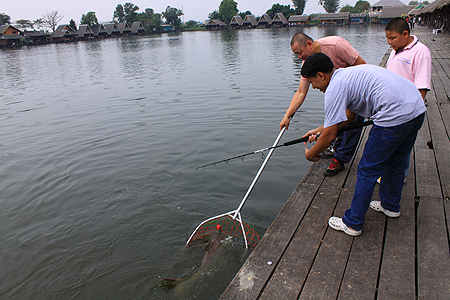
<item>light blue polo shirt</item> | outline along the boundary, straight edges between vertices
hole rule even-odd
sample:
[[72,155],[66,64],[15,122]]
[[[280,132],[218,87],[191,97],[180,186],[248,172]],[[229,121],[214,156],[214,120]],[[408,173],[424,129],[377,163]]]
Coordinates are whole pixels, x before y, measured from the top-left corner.
[[372,119],[376,125],[384,127],[393,127],[407,122],[427,111],[422,97],[415,85],[408,80],[386,69],[377,66],[364,64],[352,67],[338,69],[334,71],[329,84],[325,92],[325,100],[324,104],[325,112],[325,116],[324,127],[329,127],[347,120],[346,109],[347,109],[363,117]]

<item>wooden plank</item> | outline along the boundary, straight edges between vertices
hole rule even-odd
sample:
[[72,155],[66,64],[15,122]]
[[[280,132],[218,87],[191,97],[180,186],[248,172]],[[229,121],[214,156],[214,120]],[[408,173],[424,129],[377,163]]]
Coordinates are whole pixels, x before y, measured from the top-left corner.
[[375,299],[377,288],[377,280],[379,272],[386,218],[383,214],[374,211],[370,209],[367,213],[362,235],[354,239],[347,265],[339,293],[338,299]]
[[[442,84],[442,88],[437,89],[435,90],[440,91],[436,94],[439,95],[445,96],[445,100],[449,101],[448,100],[448,96],[450,95],[450,80],[442,66],[440,62],[442,60],[438,59],[432,60],[432,62],[433,67],[437,70],[436,71],[437,75],[439,78]],[[446,92],[442,92],[442,89],[445,91]]]
[[444,199],[421,197],[418,207],[417,241],[418,279],[418,299],[448,299],[450,294],[450,259],[449,244],[443,206]]
[[265,234],[222,295],[220,299],[257,299],[258,296],[273,272],[292,237],[322,182],[323,177],[324,162],[319,162],[312,165],[312,166],[302,181],[297,187]]
[[449,243],[450,246],[450,200],[444,200],[444,204],[445,214],[447,222],[447,231]]
[[428,143],[432,143],[429,131],[428,120],[428,111],[422,127],[419,131],[414,147],[416,178],[418,178],[416,185],[416,195],[422,197],[428,197],[441,198],[442,194],[435,162],[434,150],[429,148]]
[[378,299],[382,300],[399,299],[415,299],[415,199],[415,178],[413,166],[414,166],[413,155],[411,155],[410,170],[407,180],[403,187],[401,205],[401,217],[397,218],[387,218],[387,226],[379,281],[378,294]]
[[[345,179],[344,173],[334,177],[327,177],[318,193],[312,203],[305,218],[300,225],[280,264],[276,269],[272,277],[268,283],[260,299],[297,299],[298,296],[307,277],[312,264],[315,260],[315,256],[325,233],[328,228],[328,219],[332,214]],[[349,163],[349,167],[345,173],[353,172],[354,168]]]
[[441,103],[446,103],[448,102],[446,93],[442,83],[439,77],[436,69],[432,63],[432,71],[431,75],[432,83],[432,90],[428,92],[426,96],[426,100],[428,103],[432,103],[436,102]]
[[[429,104],[427,108],[428,110],[428,114],[429,126],[432,138],[435,157],[443,195],[444,199],[450,199],[450,168],[449,170],[450,162],[450,141],[446,130],[444,126],[443,120],[439,110],[438,104],[437,103],[433,104]],[[447,120],[450,116],[450,115],[446,116]]]
[[443,121],[445,129],[449,138],[450,140],[450,103],[448,104],[440,104],[439,106],[439,110],[441,114]]
[[[311,298],[318,299],[336,299],[345,269],[353,240],[353,238],[340,232],[327,227],[326,233],[321,246],[304,286],[299,299],[307,299]],[[356,182],[357,166],[362,155],[364,146],[367,140],[370,127],[363,132],[362,141],[357,152],[352,166],[348,173],[348,177],[340,197],[333,215],[341,217],[350,206]]]

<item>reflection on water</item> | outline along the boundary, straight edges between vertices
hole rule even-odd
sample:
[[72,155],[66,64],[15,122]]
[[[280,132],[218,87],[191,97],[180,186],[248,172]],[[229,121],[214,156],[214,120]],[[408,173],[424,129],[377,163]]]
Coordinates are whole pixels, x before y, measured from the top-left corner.
[[[351,27],[321,27],[231,31],[177,33],[158,36],[132,37],[1,50],[0,55],[0,249],[0,298],[11,299],[125,299],[135,298],[164,299],[218,298],[248,254],[241,247],[229,246],[207,272],[198,277],[182,296],[161,286],[161,278],[181,278],[195,269],[203,252],[183,248],[185,241],[198,223],[209,217],[236,209],[262,162],[259,156],[196,171],[197,166],[272,145],[278,133],[279,123],[298,85],[301,62],[289,49],[290,38],[300,30],[316,39],[329,34],[342,35],[351,42],[367,62],[377,65],[388,48],[382,27],[355,26]],[[303,156],[303,147],[298,145],[276,151],[242,210],[244,221],[252,224],[262,236],[309,167]],[[294,139],[323,122],[323,94],[312,89],[282,141]]]

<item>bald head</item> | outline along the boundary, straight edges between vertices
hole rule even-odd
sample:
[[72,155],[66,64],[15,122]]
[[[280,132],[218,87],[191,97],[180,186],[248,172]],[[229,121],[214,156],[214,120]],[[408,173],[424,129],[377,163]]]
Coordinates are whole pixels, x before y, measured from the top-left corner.
[[291,44],[290,42],[291,48],[295,43],[299,43],[297,44],[302,47],[306,46],[307,41],[315,42],[314,41],[311,37],[303,33],[299,32],[300,33],[295,34],[291,40]]

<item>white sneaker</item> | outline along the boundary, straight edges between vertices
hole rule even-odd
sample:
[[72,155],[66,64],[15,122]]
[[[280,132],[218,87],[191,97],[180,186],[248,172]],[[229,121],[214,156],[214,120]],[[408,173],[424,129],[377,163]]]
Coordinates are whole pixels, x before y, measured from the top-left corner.
[[393,218],[399,217],[400,216],[400,212],[394,212],[384,209],[381,205],[381,201],[371,201],[370,204],[370,208],[372,208],[374,210],[379,212],[383,212],[386,216]]

